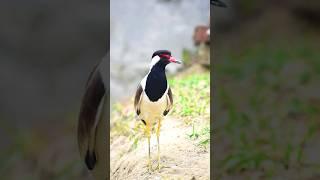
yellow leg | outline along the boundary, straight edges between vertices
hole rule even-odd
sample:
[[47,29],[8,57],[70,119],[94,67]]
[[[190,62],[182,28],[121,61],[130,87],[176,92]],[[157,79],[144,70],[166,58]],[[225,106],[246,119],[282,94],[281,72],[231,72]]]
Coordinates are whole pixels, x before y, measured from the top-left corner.
[[148,170],[151,171],[151,163],[150,148],[150,136],[151,138],[150,131],[150,123],[147,123],[146,126],[146,132],[148,140]]
[[161,118],[158,119],[158,126],[157,131],[156,135],[157,133],[157,137],[158,151],[158,155],[157,153],[158,159],[158,170],[160,170],[160,145],[159,140],[160,132],[161,122]]

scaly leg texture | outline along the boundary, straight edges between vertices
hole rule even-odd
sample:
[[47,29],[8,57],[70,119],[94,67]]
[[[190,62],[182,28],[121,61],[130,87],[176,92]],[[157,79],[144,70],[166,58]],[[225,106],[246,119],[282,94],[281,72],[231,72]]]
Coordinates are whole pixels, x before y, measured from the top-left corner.
[[157,138],[158,150],[158,155],[157,153],[158,159],[158,170],[160,170],[160,145],[159,140],[160,132],[161,122],[161,118],[159,118],[158,121],[158,126],[156,134],[157,134]]

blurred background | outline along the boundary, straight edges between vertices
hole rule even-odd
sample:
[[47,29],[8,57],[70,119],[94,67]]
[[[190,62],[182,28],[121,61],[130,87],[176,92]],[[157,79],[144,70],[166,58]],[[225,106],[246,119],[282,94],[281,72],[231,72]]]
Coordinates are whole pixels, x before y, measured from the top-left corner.
[[[218,88],[215,94],[217,101],[214,132],[216,133],[214,151],[218,156],[214,157],[217,162],[214,171],[218,178],[246,178],[250,176],[267,179],[271,177],[305,179],[319,179],[319,173],[319,119],[319,81],[320,3],[315,0],[302,1],[245,0],[241,1],[225,1],[229,8],[211,8],[212,59],[214,79]],[[91,69],[105,55],[109,21],[106,2],[96,1],[26,1],[13,0],[0,2],[0,19],[2,24],[0,32],[0,174],[2,179],[89,179],[89,175],[79,157],[76,139],[77,115],[86,80]],[[114,102],[131,96],[138,82],[148,70],[149,58],[155,49],[163,48],[171,50],[175,56],[185,61],[185,68],[190,67],[200,58],[196,58],[208,45],[194,46],[196,27],[209,25],[209,15],[205,9],[210,5],[202,1],[174,0],[141,0],[125,2],[111,1],[110,25],[111,41],[111,91]],[[188,77],[177,82],[177,93],[183,93],[185,86],[196,91],[206,89],[203,97],[208,96],[207,86],[202,85],[210,82],[205,71],[201,76],[194,79]],[[196,117],[205,112],[206,121],[211,114],[201,109],[197,112],[177,109],[173,114],[186,117]],[[169,74],[182,71],[173,67],[169,67]],[[132,118],[132,114],[125,114],[123,108],[118,111],[128,118]],[[192,105],[198,99],[192,99],[185,104]],[[193,132],[191,138],[202,133]],[[191,70],[192,74],[198,74],[198,70]],[[202,43],[208,44],[205,39],[200,38]],[[188,125],[192,124],[189,119],[185,119]],[[150,13],[158,19],[149,18]],[[203,65],[207,67],[210,63],[206,61]],[[208,106],[207,101],[200,106]]]
[[0,33],[0,107],[0,173],[1,179],[88,179],[88,174],[82,161],[80,161],[76,140],[77,119],[81,97],[84,92],[84,85],[93,66],[106,54],[106,40],[109,35],[108,18],[109,14],[106,1],[64,1],[60,0],[54,1],[41,1],[33,0],[27,1],[13,0],[0,2],[0,20],[1,24]]
[[[210,18],[209,0],[115,0],[111,0],[110,29],[110,63],[111,67],[110,72],[111,100],[110,139],[111,179],[209,179],[210,175],[209,157],[210,147],[210,103],[210,38],[208,33]],[[132,101],[137,87],[142,79],[148,72],[152,54],[157,50],[166,49],[171,51],[173,56],[183,61],[183,65],[169,64],[166,68],[167,78],[172,89],[174,103],[172,111],[163,120],[160,134],[161,158],[161,170],[157,172],[155,165],[152,172],[147,172],[146,162],[148,158],[147,153],[147,141],[145,135],[145,126],[136,116]],[[151,155],[153,164],[157,154],[155,130],[151,138]]]
[[[194,45],[193,38],[195,27],[199,25],[209,26],[209,2],[186,0],[161,0],[111,1],[110,23],[107,3],[103,1],[42,1],[32,0],[27,2],[17,0],[0,2],[0,18],[1,22],[0,37],[0,121],[0,174],[2,179],[90,179],[90,175],[79,157],[77,142],[77,121],[81,98],[84,92],[84,87],[88,76],[93,67],[104,57],[109,45],[108,38],[111,30],[111,96],[113,101],[119,101],[131,97],[139,81],[147,71],[152,53],[158,49],[170,49],[175,57],[185,60],[195,58],[198,50]],[[206,73],[188,81],[193,93],[204,86],[194,87],[204,79],[206,91],[200,95],[208,97],[209,89],[209,76],[207,68]],[[209,102],[207,98],[198,110],[202,112]],[[173,74],[177,72],[178,68],[171,66],[168,74]],[[204,46],[208,55],[209,50],[208,45]],[[207,55],[205,60],[208,65],[209,58]],[[186,68],[193,63],[185,63]],[[209,120],[208,110],[205,119]]]
[[[153,52],[160,49],[167,49],[171,51],[173,56],[182,60],[184,49],[195,50],[194,44],[192,39],[195,27],[198,25],[208,25],[210,14],[206,0],[195,1],[191,0],[124,0],[120,1],[112,0],[110,4],[111,8],[110,20],[111,32],[110,36],[111,40],[111,73],[111,101],[119,100],[124,97],[132,96],[136,89],[137,85],[149,70],[149,66]],[[167,68],[169,73],[173,74],[177,72],[178,66],[169,65]]]
[[320,2],[315,0],[301,1],[296,0],[288,1],[258,0],[225,1],[229,8],[211,8],[211,25],[213,37],[213,58],[215,91],[213,101],[215,108],[213,132],[214,132],[214,175],[216,179],[319,179],[320,145],[318,140],[320,136],[320,97],[319,93],[320,67]]

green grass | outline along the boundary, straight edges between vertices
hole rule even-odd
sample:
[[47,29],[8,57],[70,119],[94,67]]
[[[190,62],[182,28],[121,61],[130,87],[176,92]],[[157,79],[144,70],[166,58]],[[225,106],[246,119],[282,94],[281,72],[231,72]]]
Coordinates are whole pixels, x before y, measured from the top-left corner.
[[208,72],[203,72],[205,73],[187,75],[187,76],[182,78],[174,79],[169,80],[170,85],[173,92],[174,98],[174,102],[173,115],[175,115],[190,118],[188,119],[194,118],[199,116],[203,116],[206,118],[208,118],[210,114],[210,76]]
[[187,136],[191,139],[195,141],[198,146],[206,148],[210,143],[210,77],[209,72],[203,72],[201,73],[195,73],[179,78],[170,80],[170,85],[172,88],[173,94],[175,98],[174,102],[174,107],[172,115],[184,120],[187,125],[192,126],[192,130]]
[[206,125],[203,127],[196,128],[194,124],[192,126],[192,131],[188,136],[190,139],[195,140],[197,141],[197,145],[206,148],[210,143],[210,129],[209,125]]
[[129,139],[132,143],[131,145],[131,149],[135,149],[137,146],[140,138],[141,139],[144,135],[144,126],[141,122],[137,120],[135,116],[135,112],[133,108],[133,101],[132,104],[127,104],[117,103],[113,105],[113,108],[111,112],[111,130],[110,134],[111,140],[111,144],[115,137],[124,136],[129,137]]
[[216,138],[222,140],[216,143],[221,146],[228,144],[227,148],[224,152],[224,156],[219,158],[217,165],[219,172],[234,174],[235,173],[241,173],[247,170],[254,170],[262,172],[265,176],[272,177],[277,170],[295,167],[299,167],[306,162],[304,148],[320,131],[319,115],[320,101],[312,102],[312,100],[298,94],[302,89],[312,87],[317,84],[317,79],[320,79],[320,60],[320,56],[317,49],[303,42],[296,43],[298,44],[270,46],[266,44],[247,48],[240,53],[235,53],[228,51],[220,63],[215,64],[216,73],[220,76],[216,79],[221,87],[217,88],[217,102],[216,106],[218,114],[214,117],[220,117],[219,121],[215,121],[215,130],[218,137]]

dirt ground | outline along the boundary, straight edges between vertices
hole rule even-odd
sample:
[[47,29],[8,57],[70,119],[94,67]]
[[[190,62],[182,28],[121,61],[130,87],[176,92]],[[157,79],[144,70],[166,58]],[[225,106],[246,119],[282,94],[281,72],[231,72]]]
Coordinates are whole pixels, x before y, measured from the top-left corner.
[[184,124],[182,120],[169,117],[166,117],[161,128],[160,141],[160,146],[161,168],[158,172],[157,165],[157,142],[155,133],[151,136],[151,148],[152,172],[148,172],[147,162],[148,158],[148,146],[147,139],[145,138],[140,139],[136,148],[132,150],[131,146],[132,142],[125,136],[121,136],[115,139],[111,145],[111,166],[110,177],[115,180],[130,179],[138,180],[149,179],[195,179],[199,180],[206,179],[210,179],[210,147],[206,148],[200,147],[187,136],[192,132],[192,128]]

